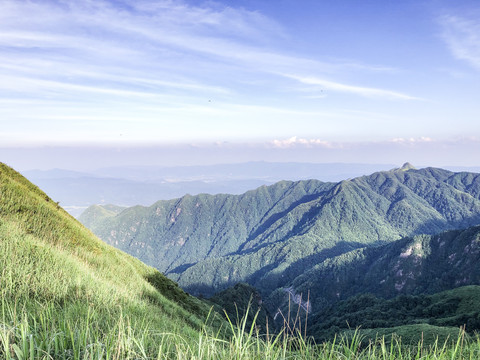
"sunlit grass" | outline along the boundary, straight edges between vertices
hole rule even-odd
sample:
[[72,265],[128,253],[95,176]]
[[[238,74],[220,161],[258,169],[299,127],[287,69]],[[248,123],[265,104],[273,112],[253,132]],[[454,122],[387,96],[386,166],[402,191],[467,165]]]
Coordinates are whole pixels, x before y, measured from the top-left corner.
[[1,339],[1,359],[42,359],[151,358],[157,351],[159,333],[172,333],[187,339],[194,338],[202,329],[210,328],[211,323],[220,320],[212,317],[208,326],[204,323],[210,307],[197,299],[186,294],[156,270],[100,241],[36,187],[11,169],[0,163],[0,281],[1,311],[0,323]]
[[458,338],[444,343],[436,342],[429,345],[404,346],[399,337],[394,337],[387,342],[383,337],[373,341],[365,341],[357,330],[353,336],[338,336],[333,341],[317,344],[298,335],[281,332],[268,338],[263,334],[256,333],[256,327],[246,328],[244,318],[237,324],[231,324],[227,337],[217,335],[206,327],[187,337],[179,332],[164,332],[155,330],[154,323],[135,320],[132,315],[121,311],[106,324],[101,324],[105,319],[99,310],[94,308],[75,308],[76,313],[63,311],[52,305],[44,305],[34,316],[19,304],[12,306],[3,301],[0,323],[0,357],[7,359],[164,359],[335,359],[477,359],[480,355],[480,338],[469,339],[461,329]]

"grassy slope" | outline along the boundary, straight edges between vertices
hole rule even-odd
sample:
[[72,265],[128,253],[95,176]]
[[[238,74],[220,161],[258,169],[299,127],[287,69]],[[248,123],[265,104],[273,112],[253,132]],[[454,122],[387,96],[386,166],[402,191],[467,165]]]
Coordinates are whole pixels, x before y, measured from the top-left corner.
[[[188,295],[155,269],[145,265],[138,260],[102,242],[64,211],[45,194],[12,169],[0,163],[0,288],[2,303],[0,342],[2,355],[31,351],[41,348],[56,359],[87,351],[114,352],[123,358],[144,351],[154,354],[158,345],[159,333],[173,333],[186,338],[197,337],[210,309],[199,300]],[[135,344],[124,343],[129,332],[138,336],[139,342]],[[26,331],[30,334],[28,338],[35,346],[25,345]]]

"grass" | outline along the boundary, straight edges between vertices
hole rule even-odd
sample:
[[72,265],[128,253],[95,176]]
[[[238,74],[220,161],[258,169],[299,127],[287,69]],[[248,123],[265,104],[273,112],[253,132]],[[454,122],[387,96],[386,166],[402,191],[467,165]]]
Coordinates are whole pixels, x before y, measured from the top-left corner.
[[155,330],[154,324],[148,321],[139,322],[119,309],[109,324],[103,324],[104,317],[99,309],[78,307],[67,314],[50,304],[42,306],[36,317],[20,304],[13,307],[3,302],[0,323],[0,358],[7,359],[133,359],[139,360],[156,359],[236,359],[240,360],[261,359],[330,359],[334,360],[347,359],[425,359],[477,359],[480,355],[480,338],[469,339],[461,329],[455,341],[436,342],[427,346],[420,343],[415,346],[404,346],[400,337],[393,336],[389,342],[384,337],[366,341],[359,331],[355,331],[353,336],[341,336],[328,343],[314,344],[301,336],[283,333],[270,337],[261,336],[255,332],[255,326],[245,329],[245,318],[238,324],[230,324],[230,332],[226,338],[210,331],[207,326],[189,337],[177,331],[165,332]]
[[204,322],[211,307],[184,292],[155,269],[145,265],[138,260],[103,243],[74,219],[39,189],[12,169],[0,163],[0,294],[2,303],[0,323],[1,339],[0,358],[29,359],[95,359],[152,358],[158,351],[158,334],[171,333],[186,339],[195,338],[199,331],[212,331],[221,327],[223,322],[217,317],[211,317],[207,326]]
[[[34,236],[23,233],[21,229],[2,220],[0,226],[0,291],[2,302],[0,322],[0,358],[29,359],[126,359],[149,358],[157,351],[159,333],[171,332],[187,339],[196,337],[199,331],[208,331],[202,314],[208,314],[208,307],[194,298],[185,301],[190,309],[196,309],[198,313],[187,311],[181,303],[169,299],[148,282],[148,268],[144,268],[145,274],[133,270],[127,261],[115,261],[109,258],[92,263],[85,260],[80,261],[68,251],[39,242]],[[170,297],[176,287],[169,281]],[[178,298],[187,297],[185,293],[178,291]],[[156,274],[152,268],[151,274]]]

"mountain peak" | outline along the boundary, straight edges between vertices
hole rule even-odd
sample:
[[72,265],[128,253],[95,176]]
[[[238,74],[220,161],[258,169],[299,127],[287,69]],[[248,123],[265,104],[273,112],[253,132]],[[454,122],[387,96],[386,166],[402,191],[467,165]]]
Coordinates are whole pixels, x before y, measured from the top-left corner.
[[416,170],[416,169],[411,163],[407,162],[403,164],[401,168],[399,168],[399,170],[404,171],[412,170]]

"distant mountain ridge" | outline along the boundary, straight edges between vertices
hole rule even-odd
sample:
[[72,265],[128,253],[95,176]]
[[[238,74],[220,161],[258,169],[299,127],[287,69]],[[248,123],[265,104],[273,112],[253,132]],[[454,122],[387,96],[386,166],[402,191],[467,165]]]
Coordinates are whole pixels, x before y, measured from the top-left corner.
[[86,172],[80,172],[60,169],[23,171],[24,176],[47,192],[56,201],[74,216],[80,215],[88,206],[96,204],[113,204],[125,206],[143,205],[148,206],[159,200],[169,200],[188,194],[194,195],[202,193],[217,194],[223,193],[240,194],[263,185],[269,185],[281,180],[298,180],[316,178],[325,181],[334,181],[366,174],[374,171],[391,169],[395,165],[381,164],[327,163],[306,163],[290,162],[286,163],[260,162],[247,162],[247,163],[194,166],[161,167],[157,166],[130,166],[103,168]]
[[334,183],[311,180],[294,182],[284,181],[239,195],[189,195],[171,201],[160,201],[149,207],[135,207],[126,209],[117,214],[106,214],[98,207],[92,207],[82,215],[81,221],[105,241],[133,255],[164,272],[189,292],[208,295],[243,281],[255,286],[264,295],[291,283],[323,261],[366,246],[378,245],[418,234],[434,234],[450,229],[463,228],[480,224],[480,175],[473,173],[458,173],[436,168],[415,169],[408,164],[401,168]]

